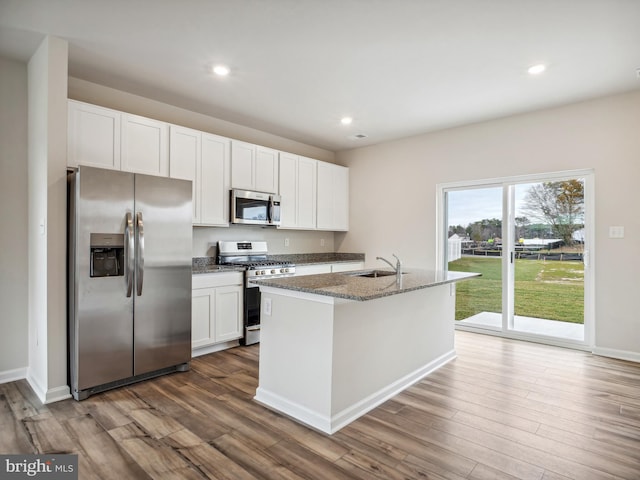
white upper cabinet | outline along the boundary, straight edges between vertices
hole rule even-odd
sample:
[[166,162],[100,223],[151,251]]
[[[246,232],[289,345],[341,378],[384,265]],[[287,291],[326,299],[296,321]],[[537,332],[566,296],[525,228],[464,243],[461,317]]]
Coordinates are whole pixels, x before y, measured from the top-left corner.
[[196,224],[200,222],[201,209],[199,177],[199,171],[201,167],[201,132],[191,129],[174,125],[170,125],[169,164],[169,177],[174,178],[188,180],[192,180],[193,198],[193,223]]
[[317,228],[322,230],[345,231],[349,229],[349,169],[345,167],[319,161],[317,169]]
[[131,114],[122,114],[122,136],[121,169],[126,171],[167,177],[169,173],[168,150],[168,124],[166,123]]
[[278,152],[272,149],[234,140],[232,141],[231,164],[231,180],[232,188],[258,191],[263,192],[274,193],[278,193]]
[[187,179],[193,181],[193,224],[198,225],[228,226],[228,209],[229,195],[230,139],[179,126],[171,125],[170,129],[169,168],[169,176],[173,178]]
[[255,190],[263,192],[276,193],[278,192],[278,151],[264,147],[258,146],[256,147],[255,176]]
[[279,191],[281,198],[281,228],[316,229],[316,177],[318,161],[285,152],[280,152],[279,163]]
[[279,194],[281,197],[281,221],[280,228],[297,228],[297,172],[298,156],[281,151],[279,159]]
[[230,172],[230,157],[231,139],[207,133],[202,133],[202,142],[201,169],[199,174],[201,189],[201,208],[200,225],[229,226]]
[[74,167],[82,165],[191,180],[193,184],[193,221],[195,225],[229,226],[229,190],[233,188],[278,194],[282,196],[280,228],[344,231],[349,228],[349,172],[348,168],[276,150],[146,118],[72,100],[68,100],[68,165]]
[[251,190],[255,190],[255,155],[256,145],[238,141],[232,141],[232,151],[231,155],[232,161],[232,177],[231,175],[232,188]]
[[120,170],[121,164],[120,148],[121,144],[121,113],[110,109],[70,100],[68,104],[68,165],[74,167],[81,164],[91,166],[110,169]]

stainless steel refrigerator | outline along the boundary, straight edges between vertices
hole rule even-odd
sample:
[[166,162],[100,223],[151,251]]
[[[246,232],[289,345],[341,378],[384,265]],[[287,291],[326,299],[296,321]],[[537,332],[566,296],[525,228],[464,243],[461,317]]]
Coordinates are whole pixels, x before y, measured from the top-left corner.
[[192,186],[188,181],[81,166],[68,176],[69,311],[69,372],[72,394],[76,400],[81,400],[94,393],[168,372],[189,370],[191,352]]

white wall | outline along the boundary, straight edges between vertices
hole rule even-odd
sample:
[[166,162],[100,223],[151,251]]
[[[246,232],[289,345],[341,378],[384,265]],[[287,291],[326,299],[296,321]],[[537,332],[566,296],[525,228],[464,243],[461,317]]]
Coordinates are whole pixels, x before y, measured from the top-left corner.
[[0,226],[0,307],[0,382],[25,377],[28,364],[27,323],[28,296],[27,291],[27,267],[28,263],[27,240],[27,69],[25,64],[0,58]]
[[29,367],[27,379],[43,403],[71,396],[67,384],[67,354],[66,343],[67,333],[66,310],[66,200],[67,72],[68,46],[66,41],[53,37],[46,37],[27,65],[28,81],[28,217]]
[[[214,247],[219,240],[232,241],[236,240],[267,241],[269,254],[323,253],[334,251],[334,232],[322,231],[279,230],[272,227],[264,228],[252,226],[243,226],[235,225],[228,228],[217,228],[195,227],[193,231],[193,256],[213,256],[217,255]],[[289,239],[289,245],[285,247],[285,239]]]
[[[413,137],[369,147],[337,153],[337,163],[350,167],[350,232],[336,235],[335,243],[338,251],[364,251],[369,264],[375,263],[375,256],[397,253],[407,266],[435,267],[436,184],[449,182],[591,168],[595,169],[595,199],[596,351],[640,360],[640,321],[635,300],[640,282],[640,257],[637,253],[640,223],[636,199],[640,177],[640,91],[629,93]],[[608,228],[613,225],[625,227],[625,239],[608,239]]]

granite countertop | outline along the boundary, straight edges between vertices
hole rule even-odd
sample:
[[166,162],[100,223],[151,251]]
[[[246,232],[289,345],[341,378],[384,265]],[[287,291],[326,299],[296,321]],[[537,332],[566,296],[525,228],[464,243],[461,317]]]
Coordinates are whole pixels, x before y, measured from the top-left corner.
[[415,269],[407,269],[403,272],[401,285],[396,285],[396,274],[375,278],[370,278],[354,275],[354,273],[364,273],[373,271],[369,269],[355,272],[318,274],[306,276],[256,280],[252,282],[258,285],[358,301],[365,301],[426,288],[473,278],[482,275],[478,273],[454,272],[439,272]]
[[[364,262],[365,258],[364,253],[339,253],[331,252],[329,253],[288,254],[270,255],[266,256],[268,260],[276,262],[289,262],[300,265],[348,262]],[[194,257],[192,260],[192,274],[213,273],[235,271],[245,271],[243,267],[224,265],[218,265],[216,262],[216,257]]]
[[218,273],[225,272],[242,272],[245,270],[243,267],[224,265],[219,265],[215,263],[216,261],[215,257],[196,257],[192,259],[192,274]]

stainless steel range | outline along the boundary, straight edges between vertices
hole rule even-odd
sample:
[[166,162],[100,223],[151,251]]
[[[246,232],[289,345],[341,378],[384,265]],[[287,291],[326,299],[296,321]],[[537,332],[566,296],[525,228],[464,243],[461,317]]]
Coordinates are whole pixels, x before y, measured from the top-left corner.
[[260,294],[259,287],[250,281],[254,279],[294,276],[295,272],[295,264],[284,261],[276,261],[269,259],[266,241],[218,241],[218,263],[245,267],[244,296],[244,337],[240,342],[246,346],[260,341]]

